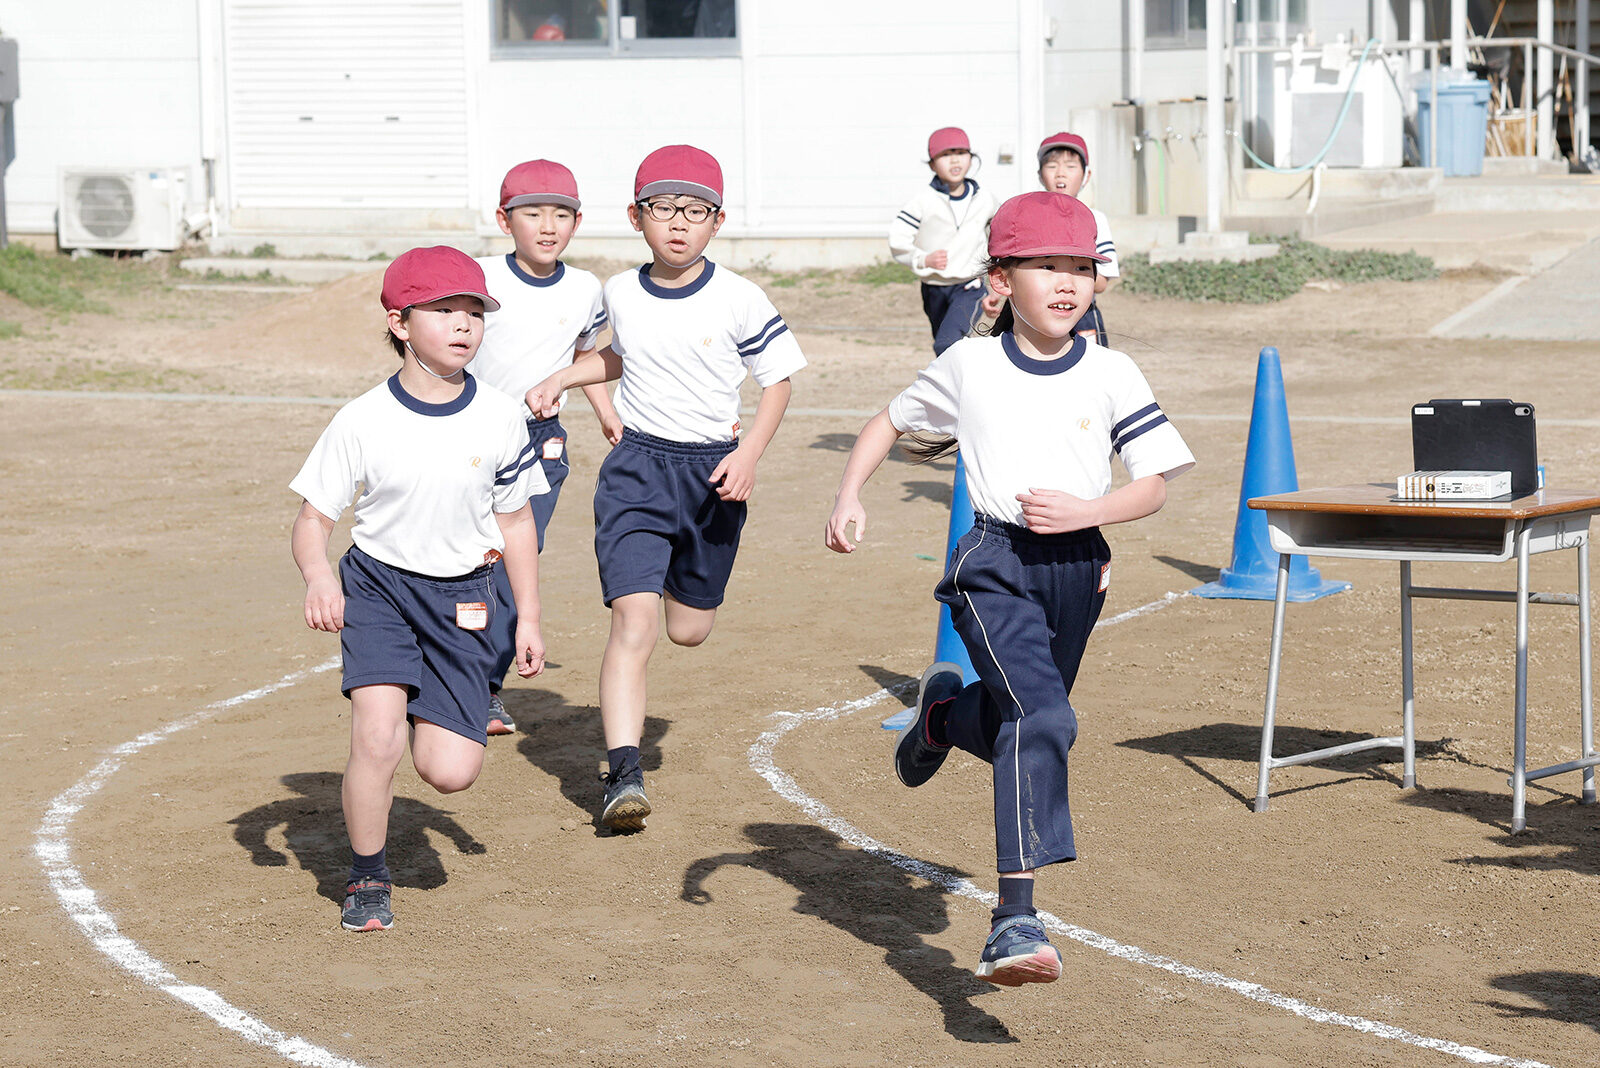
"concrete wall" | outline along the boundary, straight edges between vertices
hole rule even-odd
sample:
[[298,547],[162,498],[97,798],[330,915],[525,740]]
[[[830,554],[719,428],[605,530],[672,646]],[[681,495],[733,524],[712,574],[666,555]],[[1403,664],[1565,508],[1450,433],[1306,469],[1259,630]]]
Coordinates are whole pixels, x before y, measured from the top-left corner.
[[190,186],[197,202],[202,194],[198,32],[195,0],[3,0],[0,4],[0,32],[19,41],[20,98],[16,105],[16,158],[6,172],[7,224],[18,232],[54,232],[59,167],[72,165],[192,168]]

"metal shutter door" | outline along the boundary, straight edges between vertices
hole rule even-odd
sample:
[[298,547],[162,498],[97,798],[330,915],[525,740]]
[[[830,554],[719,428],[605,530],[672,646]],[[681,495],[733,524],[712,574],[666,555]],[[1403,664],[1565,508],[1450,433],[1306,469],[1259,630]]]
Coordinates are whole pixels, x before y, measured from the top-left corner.
[[225,0],[224,16],[231,199],[234,206],[315,208],[462,207],[468,203],[467,81],[461,0]]

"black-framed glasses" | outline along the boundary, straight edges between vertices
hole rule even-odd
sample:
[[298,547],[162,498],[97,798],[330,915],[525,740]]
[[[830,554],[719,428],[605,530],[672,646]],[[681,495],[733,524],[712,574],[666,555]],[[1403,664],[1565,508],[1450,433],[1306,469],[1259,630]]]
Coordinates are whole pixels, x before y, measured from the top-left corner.
[[704,222],[717,210],[702,202],[696,201],[680,204],[664,199],[637,202],[640,208],[646,212],[656,221],[667,222],[673,218],[681,212],[688,223],[695,224]]

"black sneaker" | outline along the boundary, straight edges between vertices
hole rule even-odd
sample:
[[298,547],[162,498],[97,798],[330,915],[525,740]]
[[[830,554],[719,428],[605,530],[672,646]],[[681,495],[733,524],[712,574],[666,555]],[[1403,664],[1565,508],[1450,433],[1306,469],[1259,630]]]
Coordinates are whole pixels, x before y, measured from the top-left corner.
[[601,824],[616,833],[629,833],[641,831],[645,828],[646,818],[652,813],[652,807],[643,790],[642,777],[636,770],[631,774],[622,778],[612,775],[603,776],[602,781],[606,784],[601,819]]
[[916,716],[898,735],[893,753],[893,762],[897,776],[905,786],[914,787],[922,785],[939,769],[949,753],[950,745],[936,745],[928,735],[928,719],[930,708],[957,695],[963,687],[962,674],[958,666],[949,662],[935,662],[924,671],[919,687]]
[[490,712],[486,732],[490,736],[515,734],[516,725],[498,693],[493,691],[490,698]]
[[395,922],[391,906],[392,885],[388,880],[366,879],[348,883],[342,909],[341,926],[347,930],[359,932],[390,929]]
[[1029,983],[1048,983],[1058,979],[1062,971],[1062,962],[1059,952],[1050,942],[1038,917],[1033,915],[1019,915],[1005,918],[995,923],[985,945],[976,974],[980,978],[998,985],[1013,987]]

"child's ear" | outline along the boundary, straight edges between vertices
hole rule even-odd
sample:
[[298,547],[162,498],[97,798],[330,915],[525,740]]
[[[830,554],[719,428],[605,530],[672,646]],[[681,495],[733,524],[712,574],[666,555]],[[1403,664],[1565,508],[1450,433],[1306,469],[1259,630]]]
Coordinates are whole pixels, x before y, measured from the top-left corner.
[[714,237],[726,219],[726,212],[719,208],[713,217],[712,234]]
[[583,218],[581,210],[575,210],[574,214],[573,230],[575,233]]
[[496,209],[496,220],[503,234],[509,235],[511,231],[509,224],[509,218],[506,211],[502,206]]
[[637,203],[630,203],[627,208],[627,212],[630,223],[636,231],[642,232],[642,220],[639,207]]
[[401,341],[405,342],[409,340],[409,334],[406,324],[406,318],[402,310],[391,309],[387,313],[388,326],[391,333]]
[[997,266],[989,269],[987,273],[989,288],[995,293],[1008,298],[1012,295],[1012,290],[1002,268]]

